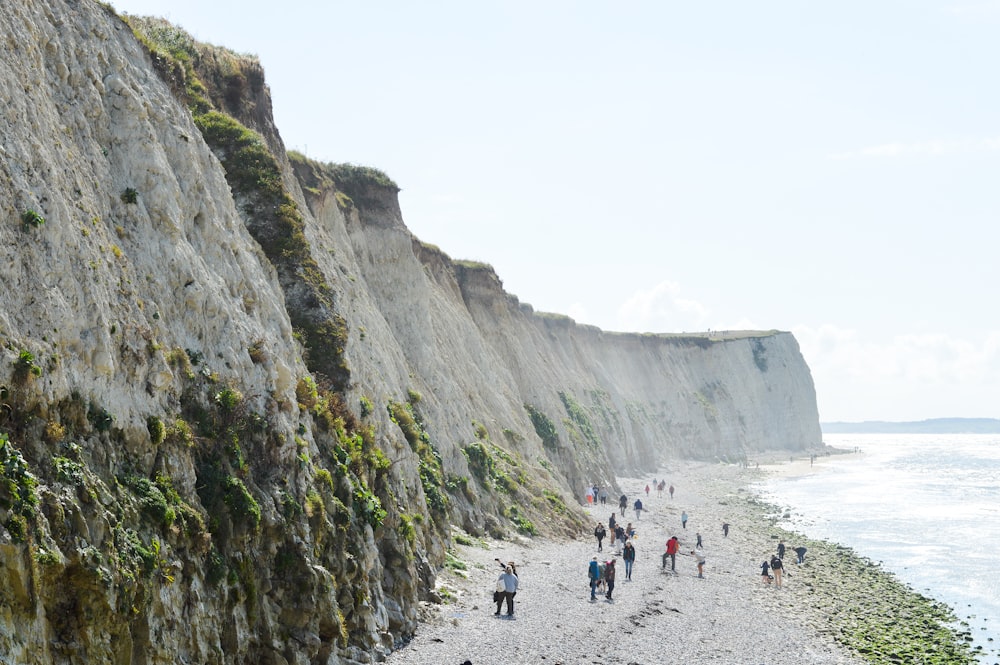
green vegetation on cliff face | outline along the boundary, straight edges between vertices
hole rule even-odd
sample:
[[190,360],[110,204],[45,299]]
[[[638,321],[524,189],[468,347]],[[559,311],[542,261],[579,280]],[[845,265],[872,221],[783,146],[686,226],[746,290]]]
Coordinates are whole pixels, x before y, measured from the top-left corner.
[[[414,634],[420,600],[435,600],[435,577],[456,524],[470,535],[580,534],[582,513],[565,492],[595,472],[611,477],[607,450],[627,418],[613,409],[622,396],[589,384],[587,367],[554,367],[534,326],[546,328],[551,339],[582,332],[567,318],[536,318],[510,301],[489,265],[455,261],[414,239],[400,222],[395,183],[373,168],[312,162],[292,153],[289,173],[257,59],[205,45],[161,20],[117,17],[91,3],[25,0],[0,13],[0,25],[16,47],[6,54],[0,83],[14,89],[30,80],[32,92],[11,100],[0,178],[10,224],[0,229],[11,249],[0,335],[0,558],[0,654],[28,663],[175,661],[206,663],[371,662]],[[506,352],[524,358],[523,385],[513,385],[495,341],[475,331],[480,324],[511,343]],[[511,314],[509,331],[475,319],[475,309],[496,290],[499,296],[484,316]],[[312,212],[299,199],[294,178],[304,187]],[[576,340],[589,356],[590,332]],[[410,384],[434,393],[423,402]],[[459,356],[476,347],[475,366]],[[532,338],[538,348],[517,347]]]
[[304,190],[315,196],[325,191],[333,191],[340,209],[348,211],[359,207],[363,209],[378,209],[384,207],[383,198],[380,194],[386,192],[395,195],[400,190],[395,182],[379,169],[347,163],[327,163],[311,160],[296,151],[290,151],[287,156]]
[[[258,61],[225,50],[198,44],[187,34],[162,20],[131,18],[130,25],[149,50],[157,69],[185,100],[206,142],[218,156],[234,194],[241,203],[246,225],[278,272],[289,303],[288,312],[306,351],[306,358],[312,371],[330,379],[339,390],[347,386],[350,374],[343,357],[347,334],[346,321],[336,313],[333,293],[316,263],[305,235],[303,218],[297,204],[285,188],[278,163],[261,136],[246,127],[233,117],[216,109],[218,103],[237,107],[246,76],[263,76]],[[211,80],[216,84],[208,88],[202,80]],[[220,66],[226,74],[218,74]]]

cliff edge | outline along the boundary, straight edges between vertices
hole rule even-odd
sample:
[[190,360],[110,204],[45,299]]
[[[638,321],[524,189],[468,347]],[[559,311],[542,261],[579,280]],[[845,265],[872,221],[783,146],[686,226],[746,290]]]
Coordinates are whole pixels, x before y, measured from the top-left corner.
[[584,485],[613,486],[616,473],[645,471],[671,458],[736,460],[764,448],[804,449],[821,444],[812,379],[791,334],[772,331],[719,336],[611,334],[558,315],[540,314],[507,292],[490,266],[455,261],[407,231],[392,182],[378,170],[317,162],[286,152],[273,120],[262,66],[256,59],[200,43],[163,20],[120,16],[93,0],[23,0],[0,12],[6,54],[0,62],[0,182],[4,268],[0,323],[0,653],[18,663],[364,663],[380,659],[416,631],[419,601],[440,602],[433,583],[457,530],[500,537],[578,534],[585,516],[578,506]]

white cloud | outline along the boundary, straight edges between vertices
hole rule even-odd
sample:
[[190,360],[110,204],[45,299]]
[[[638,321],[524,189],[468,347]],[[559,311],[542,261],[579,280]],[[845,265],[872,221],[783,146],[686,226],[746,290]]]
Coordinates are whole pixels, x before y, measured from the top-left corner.
[[682,296],[680,286],[677,282],[665,281],[656,285],[651,289],[637,291],[620,306],[617,313],[616,330],[643,332],[673,332],[703,330],[707,329],[709,310],[699,302]]
[[1000,150],[1000,138],[984,138],[975,140],[936,140],[912,143],[890,143],[862,148],[858,150],[832,154],[830,158],[840,160],[863,158],[887,158],[917,155],[937,156],[951,154],[993,151]]
[[818,328],[800,326],[793,330],[813,374],[822,420],[918,420],[935,417],[1000,417],[1000,331],[992,331],[976,341],[939,333],[899,335],[886,341],[868,339],[857,331],[825,325]]

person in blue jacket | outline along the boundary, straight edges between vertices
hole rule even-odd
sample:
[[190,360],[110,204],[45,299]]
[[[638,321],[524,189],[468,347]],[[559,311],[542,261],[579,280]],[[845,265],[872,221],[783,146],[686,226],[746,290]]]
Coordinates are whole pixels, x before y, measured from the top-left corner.
[[594,556],[589,564],[588,573],[590,585],[591,596],[591,600],[596,600],[596,589],[601,579],[601,575],[597,557]]

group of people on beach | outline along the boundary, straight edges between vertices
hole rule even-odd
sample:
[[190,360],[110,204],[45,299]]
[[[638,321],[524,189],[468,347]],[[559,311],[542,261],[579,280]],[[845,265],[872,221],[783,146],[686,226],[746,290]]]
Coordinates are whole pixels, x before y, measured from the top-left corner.
[[599,500],[602,505],[606,504],[608,496],[607,490],[597,485],[587,488],[585,495],[585,499],[588,505],[596,505]]
[[[636,533],[631,521],[624,528],[618,521],[617,514],[623,517],[629,504],[629,497],[623,493],[619,498],[619,513],[611,512],[606,528],[601,521],[594,526],[593,534],[596,540],[598,552],[602,552],[605,538],[610,534],[610,546],[615,548],[614,557],[602,562],[598,556],[594,556],[589,563],[587,570],[591,601],[597,601],[597,593],[602,593],[607,600],[612,600],[617,576],[616,557],[621,556],[624,563],[626,580],[630,580],[636,553],[633,541]],[[672,572],[676,573],[676,556],[682,554],[680,541],[675,535],[666,542],[666,550],[662,557],[662,569],[666,571],[666,563],[669,557]],[[695,548],[687,555],[695,558],[699,578],[704,578],[705,555],[701,550],[703,546],[701,533],[697,533]],[[666,481],[654,479],[652,483],[645,486],[644,490],[647,496],[655,487],[660,497],[668,485]],[[641,499],[637,498],[632,504],[638,522],[644,508]],[[681,525],[685,530],[689,518],[686,511],[681,512]],[[590,496],[601,496],[597,486],[588,490]],[[671,484],[668,491],[672,500],[676,488]],[[729,526],[727,522],[723,527],[724,536],[728,535]]]
[[[598,552],[603,552],[604,539],[609,538],[611,547],[615,550],[612,557],[602,562],[595,554],[588,563],[587,572],[591,601],[597,601],[597,593],[602,593],[607,600],[612,600],[617,576],[616,557],[623,558],[625,579],[631,580],[636,554],[634,543],[636,532],[631,521],[625,527],[619,523],[617,515],[624,516],[630,500],[626,494],[619,496],[619,511],[611,513],[606,526],[601,522],[597,522],[593,530]],[[508,617],[514,617],[514,599],[518,586],[517,570],[513,560],[506,563],[496,559],[502,570],[498,578],[494,599],[496,606],[495,616],[499,616],[505,603]],[[702,533],[695,533],[695,547],[688,552],[683,552],[680,539],[674,534],[667,541],[661,559],[661,570],[666,572],[668,559],[671,573],[677,574],[676,559],[678,555],[692,556],[695,560],[698,578],[704,578],[706,557],[703,551]],[[765,583],[781,588],[786,548],[783,542],[779,542],[776,553],[761,563],[761,574]],[[608,491],[595,485],[587,490],[588,504],[606,504]],[[651,485],[646,485],[644,489],[648,496],[653,487],[660,495],[667,486],[666,481],[654,481]],[[644,508],[640,498],[631,503],[638,521]],[[804,562],[806,547],[793,548],[799,564]],[[689,517],[685,509],[680,514],[681,527],[686,530]],[[728,537],[730,529],[729,522],[722,522],[722,534],[724,538]],[[669,495],[672,500],[676,488],[669,484]]]
[[[771,555],[770,559],[766,559],[760,564],[762,580],[763,584],[770,584],[773,582],[775,588],[781,588],[784,569],[784,556],[786,551],[786,547],[783,541],[778,544],[776,553]],[[807,548],[803,546],[799,546],[792,549],[796,554],[796,564],[803,564]]]

